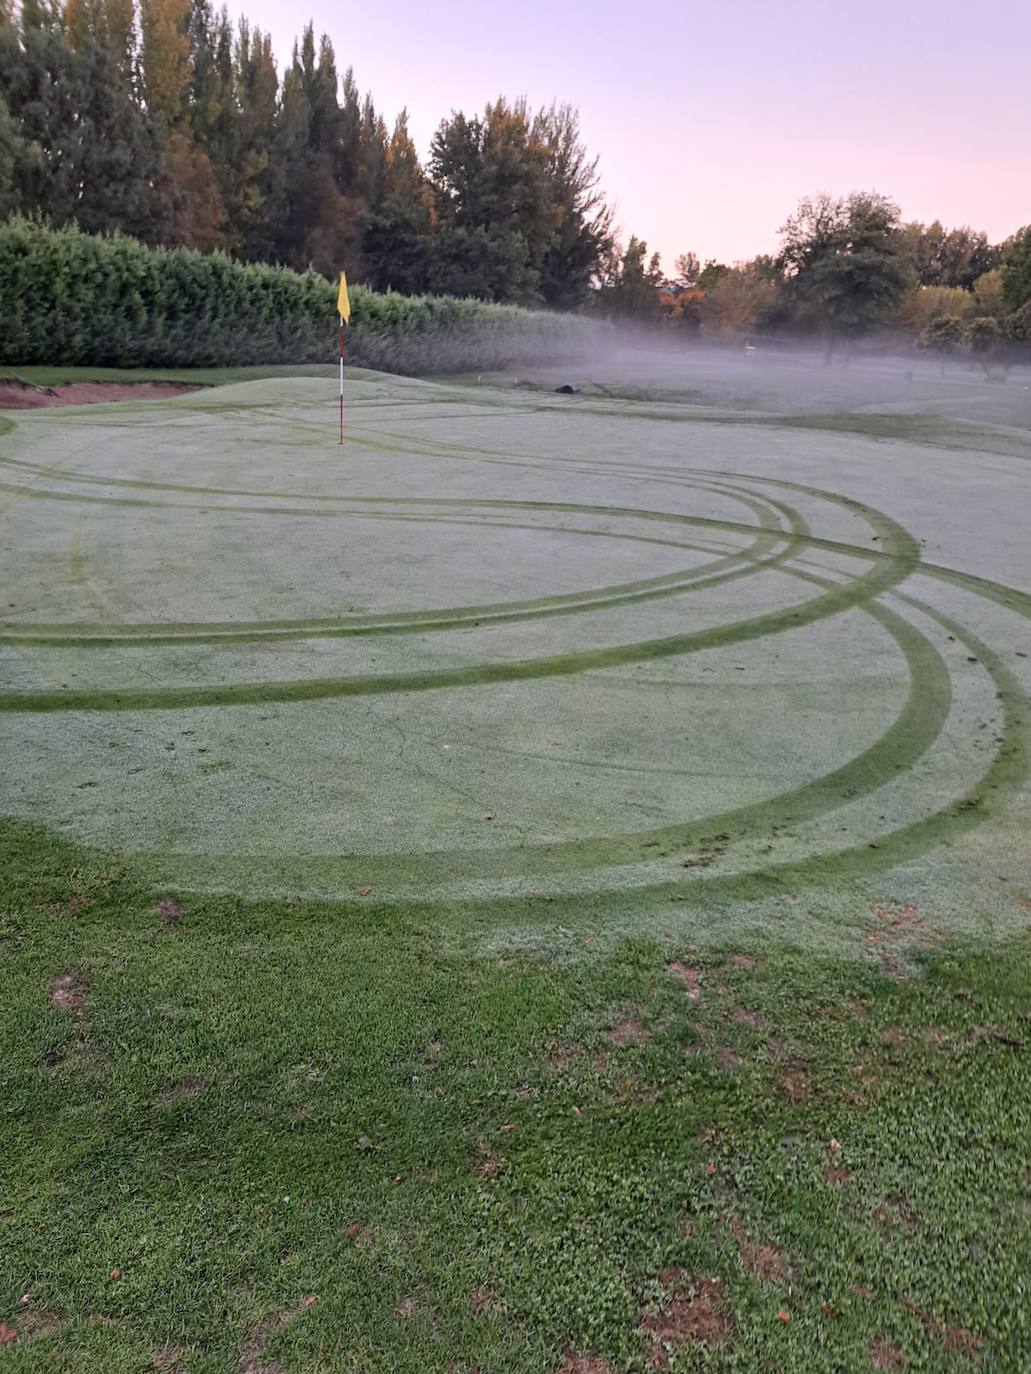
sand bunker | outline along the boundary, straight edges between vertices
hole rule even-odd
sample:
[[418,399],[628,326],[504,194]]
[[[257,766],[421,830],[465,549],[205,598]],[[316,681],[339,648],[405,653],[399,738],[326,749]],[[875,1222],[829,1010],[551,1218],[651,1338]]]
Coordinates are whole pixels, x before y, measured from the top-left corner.
[[135,383],[113,382],[76,382],[54,387],[36,387],[17,380],[0,380],[0,409],[33,409],[129,400],[163,399],[200,390],[196,385],[171,382],[147,382]]

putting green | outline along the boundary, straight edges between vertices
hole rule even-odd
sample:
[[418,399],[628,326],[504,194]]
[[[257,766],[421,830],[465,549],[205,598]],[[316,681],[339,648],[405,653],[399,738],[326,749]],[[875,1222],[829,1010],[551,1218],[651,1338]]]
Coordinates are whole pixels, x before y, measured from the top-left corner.
[[304,378],[246,383],[168,401],[22,414],[0,437],[0,759],[4,811],[107,849],[171,886],[353,897],[365,889],[398,901],[462,900],[510,913],[531,898],[569,899],[615,920],[667,918],[673,901],[700,913],[777,915],[802,888],[838,909],[878,899],[929,907],[944,921],[995,925],[1021,919],[1030,830],[1027,691],[1031,681],[1031,553],[1025,534],[1031,473],[1006,429],[992,451],[911,443],[836,429],[659,404],[423,383],[366,374],[351,382],[348,444],[337,447],[326,383]]

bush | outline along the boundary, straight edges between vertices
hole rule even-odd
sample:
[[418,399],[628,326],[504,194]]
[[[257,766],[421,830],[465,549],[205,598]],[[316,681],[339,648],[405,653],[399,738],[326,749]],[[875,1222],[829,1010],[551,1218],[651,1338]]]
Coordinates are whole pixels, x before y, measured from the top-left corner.
[[[242,264],[221,253],[207,255],[187,249],[153,249],[125,236],[99,237],[72,228],[54,229],[17,217],[0,225],[0,364],[27,365],[61,362],[68,365],[190,367],[333,361],[336,350],[336,285],[315,272],[301,273],[261,264]],[[588,353],[596,345],[605,327],[597,321],[449,297],[409,297],[394,293],[379,294],[356,285],[351,292],[352,312],[347,359],[356,365],[408,374],[471,370],[557,361]]]

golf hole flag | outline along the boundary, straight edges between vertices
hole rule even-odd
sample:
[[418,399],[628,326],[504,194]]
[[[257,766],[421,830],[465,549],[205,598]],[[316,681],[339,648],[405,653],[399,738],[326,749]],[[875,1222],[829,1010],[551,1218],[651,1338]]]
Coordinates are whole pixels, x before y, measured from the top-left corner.
[[338,297],[339,333],[339,441],[342,446],[344,440],[344,367],[345,345],[345,327],[349,322],[351,311],[345,272],[341,272],[340,276]]

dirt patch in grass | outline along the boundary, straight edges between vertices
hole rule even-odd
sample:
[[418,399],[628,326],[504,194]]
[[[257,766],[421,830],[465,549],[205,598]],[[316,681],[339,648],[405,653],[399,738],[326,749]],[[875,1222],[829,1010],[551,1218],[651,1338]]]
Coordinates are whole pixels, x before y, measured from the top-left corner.
[[497,1177],[501,1170],[501,1162],[496,1155],[489,1154],[479,1163],[477,1171],[481,1178],[488,1181],[492,1181]]
[[84,1014],[88,988],[87,979],[81,969],[70,969],[63,973],[56,973],[49,982],[47,997],[52,1007],[57,1007],[61,1011],[67,1011],[81,1019]]
[[756,960],[750,956],[742,954],[736,954],[729,957],[728,963],[746,971],[750,971],[756,968],[757,964]]
[[178,1101],[185,1100],[195,1097],[201,1090],[203,1086],[203,1081],[198,1075],[188,1074],[167,1089],[161,1096],[162,1105],[171,1105]]
[[580,1057],[583,1052],[582,1047],[574,1043],[551,1042],[548,1048],[547,1059],[549,1067],[561,1073]]
[[893,1371],[902,1371],[905,1366],[904,1358],[900,1349],[881,1338],[877,1338],[873,1343],[870,1351],[871,1363],[874,1369]]
[[850,1174],[848,1170],[842,1167],[836,1166],[829,1166],[823,1169],[823,1177],[826,1182],[841,1186],[846,1186],[850,1180]]
[[669,1351],[689,1342],[712,1347],[721,1347],[728,1343],[733,1331],[733,1321],[724,1298],[722,1282],[705,1276],[685,1281],[681,1269],[674,1267],[661,1272],[658,1280],[668,1292],[668,1299],[660,1310],[642,1317],[641,1327],[648,1345],[647,1358],[652,1369],[665,1370],[669,1367]]
[[780,1078],[779,1083],[780,1090],[789,1103],[796,1105],[807,1102],[811,1094],[811,1086],[806,1064],[801,1061],[794,1061]]
[[608,1034],[609,1041],[616,1046],[623,1046],[629,1043],[645,1043],[650,1037],[650,1032],[631,1018],[623,1018],[614,1024]]
[[157,1374],[183,1374],[190,1352],[186,1347],[172,1344],[167,1344],[162,1350],[155,1353],[149,1366]]
[[743,1007],[739,1007],[734,1014],[733,1019],[736,1023],[746,1025],[757,1028],[764,1024],[764,1019],[761,1014],[751,1011]]
[[875,1208],[873,1214],[874,1219],[883,1234],[887,1237],[899,1232],[907,1236],[915,1235],[917,1228],[917,1215],[909,1206],[901,1194],[891,1194],[884,1197]]
[[313,1306],[316,1301],[314,1295],[302,1298],[291,1307],[280,1309],[264,1319],[255,1326],[244,1346],[238,1351],[236,1374],[282,1374],[281,1367],[264,1361],[263,1357],[266,1344],[273,1332],[287,1324],[304,1311]]
[[70,1012],[79,1017],[83,1016],[87,992],[87,981],[81,970],[72,969],[55,975],[51,980],[48,992],[48,998],[51,1005],[61,1010]]
[[642,1083],[638,1077],[632,1075],[620,1078],[608,1100],[612,1102],[627,1105],[640,1105],[657,1102],[662,1095],[662,1087],[656,1083]]
[[739,1256],[743,1269],[748,1273],[767,1282],[775,1283],[784,1280],[788,1273],[788,1265],[783,1250],[769,1242],[750,1242],[742,1224],[736,1217],[730,1221],[730,1228],[738,1247]]
[[19,1310],[11,1322],[0,1322],[0,1344],[9,1344],[19,1340],[27,1344],[53,1331],[62,1325],[64,1319],[56,1313],[43,1306],[39,1306],[31,1294],[26,1294],[21,1297]]
[[666,969],[683,983],[690,1000],[698,1000],[701,991],[700,982],[700,975],[698,970],[688,966],[678,959],[666,963]]
[[919,1319],[929,1339],[935,1341],[946,1350],[956,1352],[973,1364],[979,1363],[979,1350],[984,1344],[983,1338],[965,1328],[949,1326],[941,1322],[930,1313],[920,1308],[908,1298],[902,1298],[902,1304]]
[[166,399],[170,397],[195,392],[203,388],[193,384],[166,382],[76,382],[54,387],[38,387],[11,379],[0,379],[0,409],[32,410],[46,408],[128,400]]
[[497,1311],[500,1304],[495,1290],[488,1286],[483,1287],[476,1287],[470,1290],[469,1301],[473,1311],[478,1315],[485,1312]]
[[578,1355],[568,1351],[564,1362],[553,1374],[615,1374],[615,1368],[606,1360],[599,1357]]
[[375,1233],[371,1227],[354,1222],[350,1224],[346,1229],[345,1233],[346,1239],[360,1249],[365,1250],[373,1248],[376,1241]]

